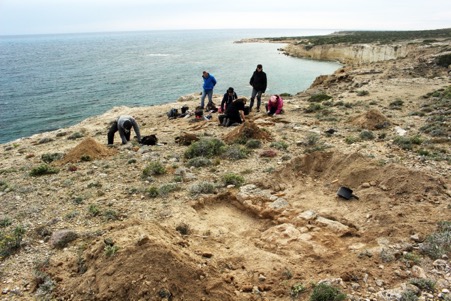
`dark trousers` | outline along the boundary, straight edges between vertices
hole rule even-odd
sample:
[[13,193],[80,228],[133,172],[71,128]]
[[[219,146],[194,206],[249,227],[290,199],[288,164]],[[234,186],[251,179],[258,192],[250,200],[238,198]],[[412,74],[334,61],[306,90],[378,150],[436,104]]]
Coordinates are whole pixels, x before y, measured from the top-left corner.
[[251,110],[253,108],[255,96],[257,99],[257,110],[261,109],[260,108],[261,102],[261,98],[263,91],[259,91],[254,88],[253,88],[252,92],[249,106]]
[[[108,133],[108,144],[113,144],[114,142],[114,136],[115,134],[118,130],[118,125],[116,120],[111,126]],[[129,132],[125,132],[125,134],[127,141],[131,141],[130,140],[131,131],[127,131]]]
[[267,112],[269,111],[269,115],[274,115],[276,112],[277,110],[278,109],[273,107],[269,110],[268,109],[269,107],[267,103],[265,106]]

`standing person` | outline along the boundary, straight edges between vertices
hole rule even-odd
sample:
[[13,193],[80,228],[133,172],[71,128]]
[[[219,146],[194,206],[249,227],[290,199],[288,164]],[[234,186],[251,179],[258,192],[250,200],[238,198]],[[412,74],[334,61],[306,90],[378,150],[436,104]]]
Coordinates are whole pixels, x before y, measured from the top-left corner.
[[254,103],[255,96],[256,98],[257,96],[257,104],[256,108],[258,113],[260,111],[261,99],[262,94],[266,91],[267,85],[267,77],[265,72],[263,72],[263,68],[261,64],[258,64],[256,69],[253,73],[252,77],[250,79],[250,85],[253,87],[250,102],[250,109],[251,111]]
[[113,144],[114,140],[114,135],[118,130],[123,145],[130,141],[131,130],[132,126],[136,134],[139,142],[141,141],[140,131],[138,125],[136,121],[133,117],[126,115],[121,115],[111,126],[108,133],[108,144]]
[[204,82],[203,85],[203,91],[202,93],[200,106],[204,109],[204,101],[206,96],[208,95],[208,104],[212,106],[212,103],[213,89],[217,82],[214,76],[210,74],[206,71],[203,71],[203,73],[202,77]]
[[267,114],[271,116],[276,115],[283,113],[283,98],[278,95],[272,95],[269,100],[267,104],[265,106]]
[[231,87],[230,86],[224,95],[220,106],[221,112],[225,112],[226,108],[236,99],[238,98],[236,93],[234,92],[234,88]]

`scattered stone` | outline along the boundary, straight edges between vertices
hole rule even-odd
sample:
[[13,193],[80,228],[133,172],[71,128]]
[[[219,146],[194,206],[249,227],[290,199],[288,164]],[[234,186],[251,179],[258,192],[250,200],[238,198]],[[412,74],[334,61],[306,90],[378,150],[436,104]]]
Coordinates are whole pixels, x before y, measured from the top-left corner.
[[53,233],[50,239],[50,244],[55,248],[57,248],[61,249],[66,247],[69,243],[78,238],[78,234],[73,231],[69,230],[61,230]]

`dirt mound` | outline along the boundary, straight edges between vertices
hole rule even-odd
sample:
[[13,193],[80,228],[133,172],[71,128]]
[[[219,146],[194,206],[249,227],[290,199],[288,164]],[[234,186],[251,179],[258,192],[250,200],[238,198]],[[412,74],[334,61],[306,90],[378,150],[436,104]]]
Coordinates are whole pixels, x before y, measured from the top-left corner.
[[116,150],[108,148],[108,147],[99,143],[94,139],[89,137],[85,139],[79,144],[65,155],[63,159],[58,163],[65,164],[71,162],[78,162],[82,160],[88,161],[110,156],[115,154]]
[[224,137],[224,141],[229,144],[246,141],[250,139],[255,139],[262,140],[271,141],[271,135],[267,132],[260,129],[253,121],[247,121],[229,133]]
[[373,109],[363,114],[356,117],[350,119],[349,122],[354,125],[359,127],[362,128],[370,130],[376,130],[384,128],[390,125],[390,120],[377,110]]
[[400,197],[403,196],[409,197],[415,195],[424,197],[426,195],[444,191],[443,184],[443,179],[431,176],[423,172],[409,169],[397,164],[389,164],[381,166],[376,161],[356,153],[347,155],[336,152],[314,152],[301,157],[296,158],[280,173],[282,178],[292,179],[297,177],[301,174],[325,181],[329,183],[336,183],[337,186],[341,185],[356,189],[362,187],[374,186],[392,196]]
[[129,221],[118,226],[109,233],[108,237],[100,238],[77,257],[66,252],[66,258],[60,258],[50,263],[49,272],[57,278],[59,283],[56,293],[57,299],[72,300],[219,300],[234,300],[233,287],[224,282],[214,268],[205,264],[205,260],[210,256],[202,253],[196,254],[186,249],[188,243],[175,231],[167,230],[156,224],[147,224],[136,221]]

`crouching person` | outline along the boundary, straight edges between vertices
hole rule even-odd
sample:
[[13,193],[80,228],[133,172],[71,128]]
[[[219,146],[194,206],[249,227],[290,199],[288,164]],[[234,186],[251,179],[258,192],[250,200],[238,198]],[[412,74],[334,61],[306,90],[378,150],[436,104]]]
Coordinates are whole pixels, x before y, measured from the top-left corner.
[[244,114],[246,99],[244,98],[238,98],[229,105],[228,106],[224,115],[221,115],[217,118],[219,118],[220,125],[225,126],[235,125],[243,123],[245,120],[245,114]]
[[268,115],[272,116],[276,115],[284,113],[283,112],[283,98],[278,95],[274,95],[272,96],[271,96],[268,102],[265,107],[266,107],[267,116]]
[[121,115],[111,126],[108,133],[108,145],[113,144],[114,140],[114,135],[118,130],[123,145],[130,141],[131,130],[132,126],[139,142],[141,139],[140,133],[138,125],[136,121],[133,117],[126,115]]

